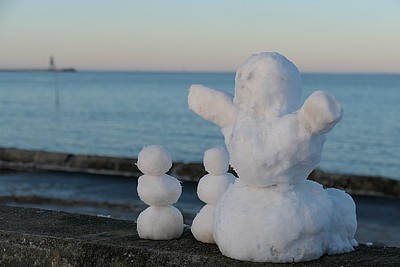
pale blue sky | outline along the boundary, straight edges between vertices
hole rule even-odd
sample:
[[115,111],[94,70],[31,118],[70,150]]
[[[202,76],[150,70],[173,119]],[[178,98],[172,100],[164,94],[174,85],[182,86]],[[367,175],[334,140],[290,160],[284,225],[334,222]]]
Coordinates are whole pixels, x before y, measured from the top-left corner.
[[11,67],[47,67],[49,56],[54,54],[58,67],[75,67],[79,69],[126,70],[233,71],[253,53],[264,51],[276,51],[282,53],[296,64],[302,72],[369,72],[400,73],[400,0],[371,1],[367,0],[305,1],[283,0],[277,1],[255,0],[204,0],[200,1],[178,0],[108,1],[96,0],[0,0],[0,68]]

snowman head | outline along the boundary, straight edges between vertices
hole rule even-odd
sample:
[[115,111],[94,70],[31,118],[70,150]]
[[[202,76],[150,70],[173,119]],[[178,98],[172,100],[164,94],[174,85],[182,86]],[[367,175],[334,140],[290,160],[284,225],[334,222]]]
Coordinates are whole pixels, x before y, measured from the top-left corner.
[[138,157],[137,166],[140,171],[147,175],[156,176],[160,176],[166,173],[170,169],[172,165],[172,161],[171,156],[167,150],[163,146],[159,145],[151,145],[146,147],[145,147],[139,152]]
[[239,108],[243,112],[250,115],[261,116],[278,116],[287,114],[296,110],[300,107],[301,93],[301,76],[296,66],[285,57],[275,52],[264,52],[262,53],[253,55],[238,69],[235,79],[235,93],[234,102]]
[[220,147],[214,147],[216,148],[211,148],[205,151],[204,155],[204,159],[203,161],[205,169],[209,174],[214,175],[222,175],[229,171],[229,157],[227,152],[224,148]]

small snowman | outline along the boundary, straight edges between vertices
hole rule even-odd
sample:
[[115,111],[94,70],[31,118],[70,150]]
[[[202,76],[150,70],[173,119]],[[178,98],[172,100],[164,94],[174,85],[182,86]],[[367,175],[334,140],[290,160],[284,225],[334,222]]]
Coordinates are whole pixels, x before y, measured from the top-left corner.
[[235,178],[232,174],[227,173],[229,166],[229,159],[226,150],[222,148],[212,148],[205,151],[204,158],[204,164],[205,170],[209,173],[200,179],[197,189],[198,197],[206,204],[194,218],[191,228],[191,232],[198,241],[205,243],[215,243],[213,236],[214,226],[214,214],[219,198],[223,195],[230,185],[234,183]]
[[173,177],[166,174],[172,165],[171,157],[167,150],[163,147],[158,145],[153,145],[142,148],[138,156],[137,165],[140,171],[144,173],[138,180],[137,192],[141,200],[150,206],[139,214],[137,221],[137,231],[140,238],[156,240],[168,240],[177,238],[183,233],[183,217],[180,211],[172,205],[177,202],[182,192],[180,181]]

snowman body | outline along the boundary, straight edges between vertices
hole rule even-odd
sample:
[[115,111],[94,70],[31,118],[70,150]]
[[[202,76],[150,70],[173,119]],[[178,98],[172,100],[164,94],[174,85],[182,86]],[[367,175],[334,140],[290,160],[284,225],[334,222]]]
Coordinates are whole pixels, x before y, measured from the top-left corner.
[[210,173],[200,179],[197,189],[197,196],[206,204],[199,212],[194,219],[191,228],[191,232],[198,241],[205,243],[215,243],[213,235],[214,233],[214,221],[216,205],[221,197],[229,187],[235,181],[235,177],[231,174],[227,173],[229,165],[228,155],[224,149],[220,148],[213,148],[205,151],[204,162],[205,169]]
[[230,158],[230,163],[240,177],[231,185],[218,201],[214,214],[214,240],[223,254],[234,259],[261,262],[296,262],[317,259],[325,253],[339,253],[352,251],[357,243],[354,238],[357,226],[354,200],[344,192],[334,189],[325,190],[320,184],[305,179],[319,162],[326,135],[342,118],[342,108],[333,95],[324,91],[315,91],[301,106],[301,76],[295,65],[280,54],[265,52],[251,57],[238,69],[235,80],[235,96],[200,85],[192,85],[189,92],[189,107],[200,116],[220,126]]
[[[356,228],[355,205],[351,197],[342,191],[334,189],[325,190],[320,184],[308,180],[293,185],[283,184],[266,187],[256,187],[247,185],[241,182],[239,178],[220,199],[215,210],[214,233],[214,239],[219,248],[224,255],[239,260],[259,262],[296,262],[316,259],[326,253],[331,254],[350,252],[357,243],[354,238]],[[332,201],[332,195],[336,195],[338,201]]]
[[138,185],[137,189],[140,199],[150,206],[140,213],[137,220],[137,229],[139,237],[144,239],[161,240],[167,240],[177,238],[183,233],[183,217],[180,211],[172,205],[177,202],[182,192],[180,182],[175,178],[166,174],[172,165],[172,162],[169,153],[161,146],[152,145],[144,148],[138,155],[138,168],[145,174],[138,178]]

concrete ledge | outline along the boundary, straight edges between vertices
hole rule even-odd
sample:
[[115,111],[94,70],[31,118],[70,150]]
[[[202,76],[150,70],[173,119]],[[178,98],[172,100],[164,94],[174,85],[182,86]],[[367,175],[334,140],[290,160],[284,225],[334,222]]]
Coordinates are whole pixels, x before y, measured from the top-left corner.
[[360,245],[354,252],[345,254],[326,256],[311,262],[292,264],[280,264],[241,262],[224,257],[215,245],[204,244],[195,240],[187,228],[179,239],[168,241],[152,241],[139,239],[134,222],[60,212],[26,208],[0,207],[0,218],[1,222],[0,233],[0,266],[7,266],[282,266],[400,266],[400,248],[392,248]]

